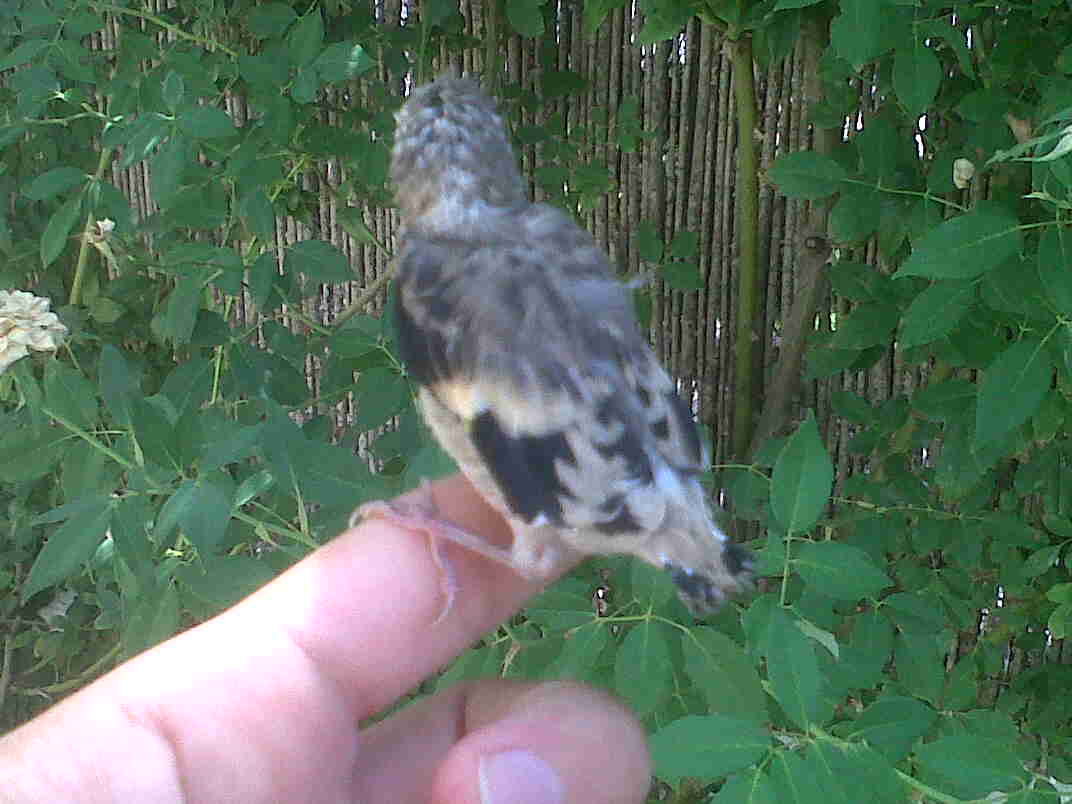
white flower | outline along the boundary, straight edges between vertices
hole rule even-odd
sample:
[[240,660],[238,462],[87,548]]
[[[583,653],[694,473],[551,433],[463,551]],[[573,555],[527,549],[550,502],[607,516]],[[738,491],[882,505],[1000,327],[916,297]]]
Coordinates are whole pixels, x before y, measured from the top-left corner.
[[957,158],[953,164],[953,182],[956,188],[961,189],[966,189],[969,185],[975,173],[975,166],[970,160],[963,158]]
[[0,291],[0,372],[4,371],[12,364],[28,354],[30,350],[41,351],[52,351],[58,349],[69,331],[54,313],[50,312],[50,299],[22,291]]

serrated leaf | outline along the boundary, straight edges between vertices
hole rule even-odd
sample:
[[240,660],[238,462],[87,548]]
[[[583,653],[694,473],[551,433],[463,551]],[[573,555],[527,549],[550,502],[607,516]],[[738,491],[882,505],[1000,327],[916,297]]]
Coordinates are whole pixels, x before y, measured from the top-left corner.
[[774,467],[771,491],[771,505],[778,520],[789,533],[800,533],[809,530],[817,521],[828,501],[833,479],[833,466],[820,437],[813,413],[809,412],[808,416],[786,443]]
[[85,171],[69,166],[63,166],[54,168],[36,177],[23,192],[26,197],[36,201],[47,200],[87,181],[89,177]]
[[535,38],[543,35],[545,26],[542,7],[546,0],[506,0],[506,8],[507,20],[514,31],[524,37]]
[[354,275],[345,256],[335,245],[323,240],[307,240],[295,244],[287,252],[284,262],[284,271],[304,274],[311,282],[320,283],[347,282],[354,279]]
[[260,38],[275,37],[281,36],[285,29],[297,19],[297,13],[288,5],[281,2],[271,2],[251,7],[241,18],[249,32],[256,37]]
[[689,776],[709,781],[749,766],[759,760],[770,747],[770,736],[767,730],[753,723],[719,715],[691,715],[676,720],[655,732],[649,740],[657,777],[673,782]]
[[46,364],[44,385],[46,406],[49,415],[61,419],[66,423],[84,429],[89,429],[97,418],[97,399],[96,388],[86,378],[69,366],[58,360],[51,360]]
[[951,280],[938,282],[921,292],[913,301],[902,317],[898,342],[904,348],[930,343],[943,337],[952,331],[974,304],[976,295],[975,283]]
[[180,622],[178,595],[175,586],[169,581],[163,580],[144,590],[128,614],[121,639],[124,657],[129,657],[141,652],[173,636],[178,630]]
[[942,76],[942,70],[937,57],[932,49],[922,39],[914,38],[909,45],[896,48],[894,57],[893,84],[895,92],[911,118],[915,119],[924,113],[934,101]]
[[913,244],[912,254],[896,273],[894,277],[921,276],[936,279],[969,278],[984,274],[1020,252],[1022,240],[1018,219],[1005,209],[996,205],[989,205],[949,220],[930,230]]
[[802,545],[792,563],[804,580],[828,597],[838,600],[858,600],[862,598],[876,597],[880,591],[893,584],[892,580],[873,563],[867,553],[860,548],[835,542],[810,542]]
[[161,92],[162,98],[165,104],[170,110],[175,111],[183,101],[185,94],[185,83],[181,74],[173,70],[169,70],[164,79],[161,86]]
[[712,628],[700,626],[691,630],[682,643],[686,672],[696,686],[704,693],[710,713],[758,723],[766,722],[769,718],[765,696],[759,676],[752,662],[741,648],[728,637]]
[[1052,383],[1053,366],[1048,352],[1037,338],[1024,338],[1008,348],[987,367],[980,384],[976,414],[975,449],[997,441],[1021,425],[1037,412]]
[[855,68],[873,59],[890,46],[883,42],[883,19],[884,5],[873,0],[843,0],[839,4],[840,12],[830,24],[830,35],[832,50]]
[[224,110],[210,106],[192,106],[182,110],[176,117],[176,124],[181,131],[192,139],[197,140],[224,138],[234,135],[237,131],[231,118]]
[[361,45],[351,41],[346,41],[328,45],[317,58],[314,65],[324,82],[334,82],[353,79],[367,72],[375,66],[375,62]]
[[676,233],[669,244],[668,251],[670,256],[676,258],[691,258],[696,256],[699,243],[699,233],[690,231],[681,231]]
[[888,696],[880,699],[868,707],[851,725],[851,730],[844,736],[858,740],[865,740],[892,762],[899,762],[908,755],[916,741],[926,734],[938,719],[938,713],[928,705],[914,698],[899,696]]
[[839,189],[847,174],[840,164],[826,155],[808,151],[788,154],[778,158],[769,171],[769,177],[783,194],[791,198],[815,200],[831,195]]
[[177,345],[188,343],[196,322],[201,303],[202,281],[198,275],[179,279],[165,301],[163,308],[153,319],[151,325],[154,332],[162,339]]
[[288,54],[292,64],[300,67],[309,66],[321,51],[324,39],[324,23],[319,6],[314,6],[293,26],[287,37]]
[[873,302],[858,306],[848,316],[839,317],[837,327],[830,342],[830,348],[839,350],[862,349],[874,346],[884,346],[890,342],[892,333],[900,318],[900,312],[894,304],[887,302]]
[[615,664],[615,688],[617,693],[630,702],[641,718],[654,711],[661,701],[671,694],[673,671],[669,641],[676,635],[667,625],[653,621],[645,621],[630,630],[617,653]]
[[827,707],[821,696],[822,682],[813,644],[796,625],[783,609],[775,609],[768,631],[767,654],[767,670],[771,691],[788,717],[798,726],[806,730],[811,723],[822,724],[827,714]]
[[929,385],[917,392],[911,400],[913,409],[929,419],[936,420],[946,420],[963,416],[975,402],[978,388],[975,384],[960,378],[953,378],[935,384]]
[[610,642],[610,630],[604,623],[594,622],[568,632],[562,652],[548,667],[545,674],[546,678],[586,679],[590,677],[597,661]]
[[696,263],[675,260],[664,263],[661,269],[662,276],[667,285],[675,290],[684,291],[692,291],[702,289],[704,285],[703,278]]
[[81,196],[70,199],[60,206],[50,218],[41,237],[40,244],[40,256],[43,268],[49,267],[62,252],[67,244],[70,235],[78,219],[81,208]]
[[1045,297],[1057,313],[1067,317],[1072,316],[1072,238],[1061,226],[1044,229],[1039,241],[1037,260],[1037,268]]
[[406,405],[410,399],[410,387],[408,381],[393,368],[373,368],[362,372],[355,386],[354,392],[357,402],[357,416],[354,426],[361,430],[372,429],[382,424]]
[[0,71],[7,70],[31,61],[40,53],[49,49],[51,42],[47,39],[32,39],[21,43],[0,61]]
[[274,210],[266,193],[260,188],[255,188],[240,199],[238,211],[250,232],[266,243],[274,243],[276,231],[276,220]]
[[189,564],[176,571],[176,577],[185,588],[185,592],[194,596],[213,610],[218,612],[251,594],[273,578],[275,574],[266,563],[247,556],[218,556],[208,563]]
[[983,798],[992,792],[1017,788],[1026,783],[1028,775],[1009,745],[999,741],[972,735],[946,737],[924,745],[917,750],[915,757],[923,772],[923,781],[960,798],[969,799]]
[[784,801],[780,801],[777,793],[767,774],[761,770],[749,768],[734,774],[729,777],[713,798],[709,799],[710,804],[784,804]]
[[81,503],[77,512],[51,534],[32,565],[21,592],[24,601],[43,589],[61,582],[78,572],[93,555],[106,534],[111,516],[112,499],[110,495],[100,493]]
[[230,519],[232,494],[224,489],[216,482],[221,476],[216,473],[209,476],[203,476],[196,481],[186,480],[163,505],[154,532],[154,538],[165,544],[168,538],[177,528],[181,527],[183,534],[197,549],[202,556],[209,556],[222,539]]

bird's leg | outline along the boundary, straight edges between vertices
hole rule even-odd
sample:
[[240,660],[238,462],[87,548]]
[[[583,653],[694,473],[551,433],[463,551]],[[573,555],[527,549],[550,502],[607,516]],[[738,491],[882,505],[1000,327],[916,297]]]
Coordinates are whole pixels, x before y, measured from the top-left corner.
[[515,549],[505,549],[494,546],[481,537],[458,526],[443,517],[433,497],[430,483],[422,481],[420,488],[411,494],[408,500],[376,501],[365,504],[356,509],[349,519],[351,528],[363,519],[378,518],[408,531],[423,533],[428,537],[433,558],[441,574],[441,588],[444,600],[443,608],[434,624],[441,622],[451,610],[458,587],[455,571],[444,549],[444,541],[450,541],[494,561],[522,570],[515,562]]

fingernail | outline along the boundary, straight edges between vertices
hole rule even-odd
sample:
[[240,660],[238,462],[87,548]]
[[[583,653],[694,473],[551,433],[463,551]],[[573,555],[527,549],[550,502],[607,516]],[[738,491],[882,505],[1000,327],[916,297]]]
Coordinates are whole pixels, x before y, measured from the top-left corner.
[[561,804],[564,800],[563,785],[555,769],[529,750],[513,749],[481,758],[479,765],[479,785],[482,804]]

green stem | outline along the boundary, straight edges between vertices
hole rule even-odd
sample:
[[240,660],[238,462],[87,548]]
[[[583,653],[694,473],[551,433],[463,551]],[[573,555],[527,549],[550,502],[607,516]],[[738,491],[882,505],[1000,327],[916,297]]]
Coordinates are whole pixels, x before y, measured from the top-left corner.
[[[90,247],[90,236],[91,228],[95,226],[95,209],[90,209],[87,216],[80,243],[69,299],[70,305],[80,305],[83,285],[88,268],[88,258]],[[112,159],[113,149],[109,147],[103,147],[100,153],[98,164],[93,181],[100,182]]]

